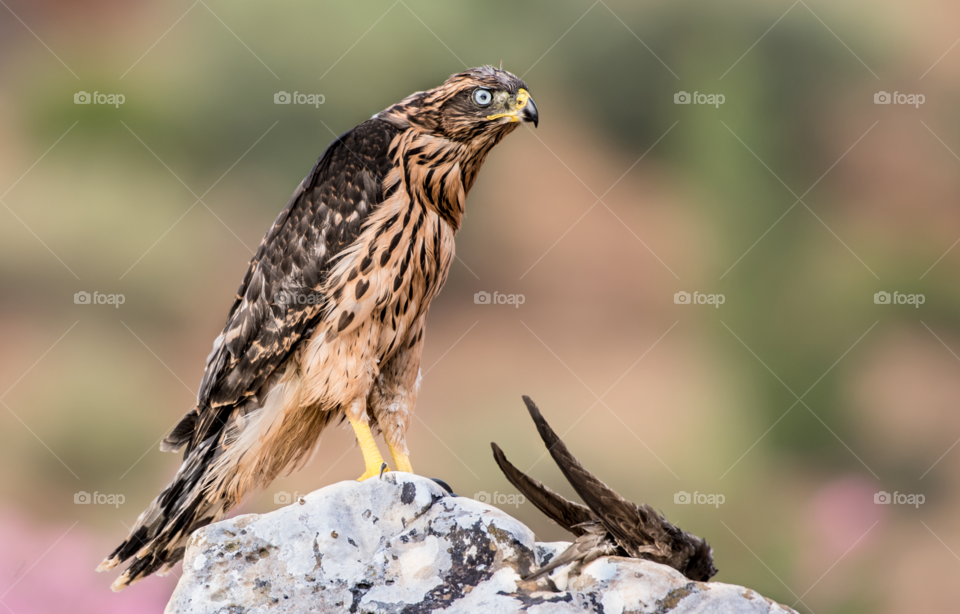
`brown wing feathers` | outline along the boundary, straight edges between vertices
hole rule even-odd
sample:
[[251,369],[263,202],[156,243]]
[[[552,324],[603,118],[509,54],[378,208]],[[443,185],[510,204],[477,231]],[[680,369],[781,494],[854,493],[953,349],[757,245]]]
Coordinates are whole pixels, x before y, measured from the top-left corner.
[[[321,287],[334,257],[359,236],[364,222],[385,197],[380,186],[391,166],[387,153],[391,141],[398,131],[385,121],[373,119],[337,138],[320,157],[265,236],[250,264],[228,314],[227,322],[208,360],[198,397],[198,408],[187,414],[164,441],[163,450],[174,450],[188,442],[187,453],[223,427],[234,406],[244,398],[255,394],[273,372],[308,334],[322,314],[323,304],[319,299]],[[293,299],[279,305],[275,299],[280,294]]]
[[[631,556],[638,557],[642,552],[636,549],[644,541],[654,542],[660,536],[659,523],[650,524],[658,515],[653,511],[653,518],[649,512],[626,500],[585,469],[582,465],[569,451],[564,443],[548,424],[533,401],[525,395],[523,399],[543,441],[554,460],[576,492],[610,532]],[[656,534],[650,534],[652,529]]]
[[505,455],[496,443],[491,443],[495,459],[506,477],[539,510],[565,529],[578,536],[583,535],[585,531],[581,524],[596,520],[595,516],[586,506],[567,500],[537,480],[531,478],[519,470],[508,461]]
[[208,358],[196,408],[189,412],[163,441],[161,448],[172,452],[186,444],[184,462],[176,476],[140,517],[131,535],[107,557],[99,569],[109,569],[134,556],[139,556],[114,585],[115,591],[181,559],[184,540],[192,531],[224,515],[237,501],[223,499],[208,501],[216,460],[237,433],[236,420],[245,413],[245,402],[255,399],[262,386],[303,340],[307,339],[324,307],[323,300],[295,300],[278,303],[276,296],[281,293],[296,297],[319,293],[336,255],[359,236],[365,220],[384,199],[382,180],[392,166],[386,152],[398,130],[384,121],[372,119],[341,136],[327,148],[271,227],[249,265],[224,328]]
[[283,362],[323,310],[318,300],[293,300],[282,306],[274,302],[277,294],[283,292],[298,297],[320,290],[333,259],[358,238],[367,217],[383,200],[382,182],[392,165],[387,153],[391,141],[398,131],[385,121],[373,119],[344,134],[328,147],[291,201],[280,215],[253,258],[257,262],[242,285],[223,332],[222,359],[218,369],[205,375],[200,391],[201,401],[207,400],[214,406],[234,403],[244,396],[256,392],[275,368]]

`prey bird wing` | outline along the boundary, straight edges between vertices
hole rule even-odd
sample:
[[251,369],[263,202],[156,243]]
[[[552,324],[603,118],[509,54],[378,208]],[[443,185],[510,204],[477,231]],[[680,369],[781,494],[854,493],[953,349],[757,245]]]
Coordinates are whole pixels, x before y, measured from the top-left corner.
[[[567,479],[589,508],[631,556],[640,556],[641,552],[635,545],[639,541],[653,541],[658,536],[648,534],[646,530],[657,515],[649,506],[639,506],[625,499],[585,469],[582,465],[569,451],[564,443],[545,420],[534,402],[525,395],[523,399],[542,439],[556,463]],[[638,535],[638,531],[644,534]]]
[[[580,525],[581,532],[576,542],[558,557],[568,561],[578,561],[583,565],[597,557],[620,552],[634,558],[643,558],[671,566],[694,581],[707,581],[718,572],[713,564],[712,550],[707,542],[695,535],[683,531],[646,504],[638,505],[625,499],[585,469],[548,424],[533,401],[525,395],[524,401],[541,437],[553,458],[569,482],[587,505],[595,520]],[[520,488],[518,482],[526,484],[523,480],[514,481],[508,473],[508,479]],[[539,485],[534,479],[523,476],[526,480]]]
[[618,547],[599,520],[590,509],[583,505],[566,499],[537,480],[526,475],[509,462],[505,455],[496,443],[491,443],[495,459],[507,479],[531,502],[542,512],[565,529],[577,536],[576,540],[566,549],[535,572],[523,578],[527,581],[533,581],[552,572],[556,568],[572,563],[579,565],[584,565],[601,556],[616,554]]
[[617,547],[603,529],[595,521],[594,525],[589,525],[592,530],[587,531],[578,536],[576,540],[567,548],[535,572],[522,579],[526,581],[534,581],[541,577],[549,574],[555,569],[564,565],[572,563],[583,566],[602,556],[616,555]]
[[509,462],[503,452],[496,443],[491,443],[495,459],[497,463],[509,481],[539,510],[562,527],[578,537],[587,533],[584,523],[596,522],[597,518],[591,510],[583,505],[566,499],[537,480],[526,475]]

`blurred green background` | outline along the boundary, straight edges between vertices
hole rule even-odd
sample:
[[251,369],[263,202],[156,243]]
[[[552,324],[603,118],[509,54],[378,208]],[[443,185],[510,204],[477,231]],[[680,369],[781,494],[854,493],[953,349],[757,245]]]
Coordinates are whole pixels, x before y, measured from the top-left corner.
[[[488,443],[496,440],[518,466],[574,498],[543,450],[519,397],[530,394],[586,466],[629,499],[649,503],[714,545],[719,581],[745,585],[805,613],[948,611],[955,607],[959,557],[960,411],[960,248],[960,157],[957,7],[939,2],[662,2],[279,2],[119,3],[4,0],[0,9],[0,523],[0,600],[16,614],[65,611],[161,611],[176,579],[151,579],[117,597],[108,592],[111,578],[91,571],[175,472],[180,456],[158,452],[158,441],[192,405],[210,343],[217,335],[253,249],[330,139],[414,91],[430,88],[467,66],[501,63],[526,81],[541,112],[540,128],[519,130],[493,151],[471,195],[449,282],[431,310],[420,399],[408,439],[417,472],[446,479],[461,494],[514,492],[492,462]],[[361,473],[361,457],[349,430],[330,429],[309,466],[248,501],[239,512],[270,512],[277,492],[307,492]],[[569,538],[528,504],[508,509],[548,541]],[[525,295],[521,307],[474,304],[479,291]],[[921,507],[874,504],[880,491],[925,495]],[[320,106],[273,104],[279,91],[324,95]],[[74,504],[79,491],[125,495],[120,506]],[[924,295],[921,306],[875,304],[879,291]],[[874,104],[878,92],[925,95],[922,106]],[[74,304],[79,291],[124,295],[119,306]],[[73,103],[80,91],[124,95],[122,106]],[[680,291],[725,296],[720,307],[674,303]],[[720,507],[674,503],[679,492],[725,495]],[[723,105],[674,104],[679,92],[724,95]]]

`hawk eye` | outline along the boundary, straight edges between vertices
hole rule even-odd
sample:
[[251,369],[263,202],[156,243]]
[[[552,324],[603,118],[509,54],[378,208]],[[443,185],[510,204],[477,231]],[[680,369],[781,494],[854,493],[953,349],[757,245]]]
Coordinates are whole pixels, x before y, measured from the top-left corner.
[[476,89],[473,94],[473,99],[475,103],[481,106],[486,106],[490,104],[492,100],[492,95],[489,90],[483,89]]

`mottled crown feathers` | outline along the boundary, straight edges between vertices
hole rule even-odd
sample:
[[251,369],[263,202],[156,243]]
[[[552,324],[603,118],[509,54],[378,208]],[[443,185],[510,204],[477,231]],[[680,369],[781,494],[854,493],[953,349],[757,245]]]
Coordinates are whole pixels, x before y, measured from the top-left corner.
[[[452,75],[441,85],[430,90],[418,92],[391,106],[375,116],[390,122],[402,130],[411,127],[456,141],[472,140],[486,136],[498,140],[516,128],[519,123],[506,121],[492,121],[488,119],[491,115],[512,111],[521,88],[526,90],[527,86],[520,78],[507,71],[490,66],[481,66]],[[473,99],[473,92],[479,88],[486,89],[493,95],[490,105],[480,106]]]

